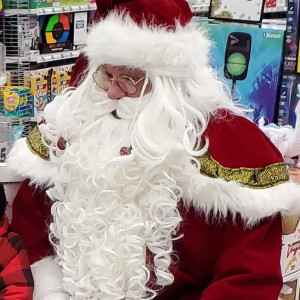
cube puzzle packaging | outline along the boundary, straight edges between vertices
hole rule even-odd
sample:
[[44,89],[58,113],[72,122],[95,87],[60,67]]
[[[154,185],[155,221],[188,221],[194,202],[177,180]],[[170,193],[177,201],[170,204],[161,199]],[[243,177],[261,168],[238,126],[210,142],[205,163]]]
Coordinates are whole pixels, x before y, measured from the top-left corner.
[[222,24],[204,23],[200,25],[207,29],[208,36],[212,41],[212,45],[210,53],[210,63],[216,71],[218,77],[231,89],[231,93],[233,100],[243,107],[250,109],[247,117],[257,123],[260,118],[264,117],[266,123],[274,122],[275,114],[277,106],[281,72],[282,66],[282,59],[283,45],[285,30],[282,28],[278,29],[272,28],[262,28],[252,25],[243,26],[221,23]]
[[59,14],[45,15],[39,16],[39,32],[37,40],[39,44],[39,49],[41,53],[53,53],[60,52],[66,50],[72,50],[73,48],[71,29],[73,22],[73,13],[57,13]]

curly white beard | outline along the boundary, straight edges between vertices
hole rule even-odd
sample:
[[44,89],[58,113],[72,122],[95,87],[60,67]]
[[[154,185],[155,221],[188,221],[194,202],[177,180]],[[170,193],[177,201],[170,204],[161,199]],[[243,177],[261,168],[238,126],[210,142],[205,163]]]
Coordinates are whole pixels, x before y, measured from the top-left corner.
[[[54,135],[54,141],[63,136],[67,141],[69,146],[63,151],[59,151],[53,142],[51,160],[60,167],[60,176],[54,180],[54,186],[48,193],[55,201],[52,207],[53,222],[50,227],[51,235],[63,273],[63,284],[71,299],[96,299],[106,300],[129,299],[152,299],[157,293],[148,286],[150,278],[150,271],[146,264],[146,249],[153,253],[156,284],[163,286],[171,284],[174,279],[168,269],[171,265],[172,243],[181,220],[177,207],[181,192],[172,176],[170,160],[160,164],[155,163],[145,168],[145,164],[136,157],[134,149],[130,155],[120,156],[119,151],[122,146],[129,146],[132,122],[137,105],[131,115],[115,105],[123,102],[110,100],[99,94],[94,98],[89,91],[83,95],[84,102],[80,102],[74,92],[59,109],[55,127],[50,124],[41,127],[44,136]],[[116,108],[119,116],[128,116],[128,119],[115,119],[110,112]],[[179,157],[174,157],[175,164]]]

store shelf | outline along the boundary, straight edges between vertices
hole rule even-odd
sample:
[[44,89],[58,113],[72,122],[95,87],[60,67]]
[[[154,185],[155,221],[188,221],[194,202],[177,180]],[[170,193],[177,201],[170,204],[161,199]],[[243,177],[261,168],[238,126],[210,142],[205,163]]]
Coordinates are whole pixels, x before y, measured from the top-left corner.
[[193,5],[192,4],[191,9],[193,13],[204,12],[208,12],[209,10],[209,5],[203,4],[205,5]]
[[57,53],[49,54],[31,55],[30,58],[30,62],[42,63],[45,62],[57,61],[65,59],[76,58],[80,55],[80,51],[78,50],[73,50],[71,51],[65,51]]
[[264,9],[264,13],[276,13],[285,12],[287,11],[287,7],[285,6],[281,7],[274,7],[266,8]]
[[6,163],[0,163],[0,182],[4,183],[15,182],[20,182],[25,179],[21,176],[17,174],[7,167]]
[[26,57],[6,57],[6,61],[8,64],[11,63],[20,63],[30,61],[30,62],[41,63],[55,61],[57,61],[65,59],[77,58],[80,54],[80,50],[69,50],[71,51],[66,51],[50,54],[52,53],[46,54],[30,55]]
[[89,11],[94,10],[96,9],[96,5],[97,4],[93,3],[92,4],[80,5],[64,6],[50,7],[31,9],[8,9],[4,10],[4,12],[5,16],[22,15],[46,15],[58,13],[78,12],[83,11]]

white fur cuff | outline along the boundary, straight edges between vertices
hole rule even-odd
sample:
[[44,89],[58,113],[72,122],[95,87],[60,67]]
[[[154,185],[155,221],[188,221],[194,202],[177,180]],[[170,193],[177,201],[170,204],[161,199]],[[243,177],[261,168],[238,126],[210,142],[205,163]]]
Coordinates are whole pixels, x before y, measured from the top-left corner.
[[34,287],[33,300],[63,300],[67,299],[67,295],[63,292],[62,279],[62,273],[58,265],[53,256],[49,256],[31,265],[34,281]]

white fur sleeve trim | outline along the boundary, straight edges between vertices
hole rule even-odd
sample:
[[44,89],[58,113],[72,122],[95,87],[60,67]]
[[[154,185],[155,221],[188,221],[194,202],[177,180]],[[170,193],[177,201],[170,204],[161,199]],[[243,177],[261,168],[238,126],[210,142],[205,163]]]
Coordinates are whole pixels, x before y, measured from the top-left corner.
[[31,182],[40,185],[49,185],[53,182],[51,181],[58,176],[58,171],[56,167],[49,161],[44,160],[31,152],[26,142],[25,137],[16,141],[11,151],[8,156],[7,162],[7,166],[21,176],[26,178],[30,178]]
[[186,206],[192,206],[198,211],[208,214],[212,212],[216,216],[226,216],[229,212],[235,215],[239,213],[247,225],[252,225],[262,219],[273,215],[279,212],[283,215],[295,215],[300,214],[300,185],[296,183],[290,182],[284,183],[270,188],[260,189],[251,189],[233,181],[227,182],[225,180],[217,178],[217,179],[208,177],[201,174],[195,174],[192,178],[188,186],[183,186],[184,194],[184,201]]
[[31,266],[34,282],[34,287],[33,300],[62,300],[67,299],[67,295],[63,292],[62,277],[62,273],[58,265],[53,256],[49,256],[35,263]]

